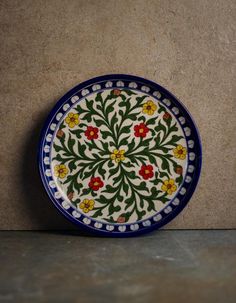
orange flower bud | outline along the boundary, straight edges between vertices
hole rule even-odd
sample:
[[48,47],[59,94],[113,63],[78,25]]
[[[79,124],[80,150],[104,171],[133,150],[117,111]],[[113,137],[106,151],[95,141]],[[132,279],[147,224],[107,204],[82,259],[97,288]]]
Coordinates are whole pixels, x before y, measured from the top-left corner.
[[65,134],[61,128],[60,131],[59,129],[56,135],[58,138],[62,138]]

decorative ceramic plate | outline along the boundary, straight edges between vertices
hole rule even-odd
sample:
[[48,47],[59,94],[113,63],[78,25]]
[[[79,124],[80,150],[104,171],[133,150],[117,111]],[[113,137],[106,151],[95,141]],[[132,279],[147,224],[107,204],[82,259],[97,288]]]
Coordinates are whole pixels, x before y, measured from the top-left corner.
[[199,136],[195,125],[190,115],[181,103],[170,93],[158,84],[139,77],[126,75],[108,75],[92,79],[78,85],[61,98],[51,112],[42,133],[39,151],[39,165],[42,181],[49,196],[57,208],[71,221],[88,230],[99,234],[117,236],[137,235],[158,228],[171,221],[186,205],[194,191],[199,177],[201,166],[201,148]]

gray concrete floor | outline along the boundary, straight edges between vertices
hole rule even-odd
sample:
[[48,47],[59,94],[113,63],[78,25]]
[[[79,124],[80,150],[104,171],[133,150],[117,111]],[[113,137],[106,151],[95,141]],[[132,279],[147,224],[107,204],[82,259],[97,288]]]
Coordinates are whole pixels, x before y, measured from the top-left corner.
[[0,302],[90,302],[136,302],[215,302],[236,302],[236,231],[158,231],[142,237],[122,239],[100,238],[83,236],[76,233],[44,232],[0,232]]

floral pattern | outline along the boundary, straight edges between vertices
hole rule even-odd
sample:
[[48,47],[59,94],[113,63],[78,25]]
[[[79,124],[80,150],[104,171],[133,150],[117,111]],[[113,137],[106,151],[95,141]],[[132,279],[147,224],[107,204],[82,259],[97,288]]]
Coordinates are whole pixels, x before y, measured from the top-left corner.
[[137,137],[142,137],[142,138],[146,137],[147,133],[149,132],[149,128],[143,123],[138,124],[140,125],[135,125],[134,128],[134,135]]
[[74,128],[75,126],[79,124],[79,116],[78,114],[70,113],[69,113],[66,118],[66,120],[65,118],[66,125],[67,123],[70,128]]
[[180,158],[178,159],[184,160],[186,158],[187,150],[186,148],[181,145],[179,145],[173,150],[175,158]]
[[148,115],[153,115],[155,112],[157,108],[157,106],[152,100],[148,100],[145,104],[144,102],[143,109],[143,113],[144,113]]
[[125,155],[124,157],[125,151],[123,150],[118,150],[114,149],[112,155],[111,153],[111,158],[113,161],[114,159],[116,163],[120,163],[118,162],[123,161],[125,160]]
[[68,168],[63,164],[59,164],[61,165],[55,165],[54,170],[54,175],[59,178],[65,178],[65,177],[68,173]]
[[99,138],[98,137],[98,131],[99,131],[97,127],[88,126],[86,132],[85,130],[85,135],[87,138],[87,139],[91,140]]
[[69,202],[78,210],[97,220],[113,223],[130,223],[145,219],[163,209],[173,197],[177,189],[181,186],[186,169],[187,149],[182,129],[166,107],[145,93],[138,93],[131,89],[108,89],[90,95],[74,105],[65,116],[56,131],[51,154],[55,181],[62,191],[66,192]]
[[177,190],[177,186],[175,185],[175,181],[172,179],[168,179],[170,180],[166,180],[164,181],[162,186],[161,187],[162,190],[166,192],[167,192],[168,195],[171,195],[173,193]]
[[154,175],[153,170],[153,166],[151,165],[142,165],[141,170],[140,168],[139,174],[144,178],[142,179],[146,180],[153,177]]
[[94,200],[85,199],[79,204],[79,208],[83,210],[84,213],[88,213],[89,211],[93,210],[94,206]]
[[96,191],[98,190],[104,186],[104,184],[100,177],[92,177],[88,185],[89,185],[89,186],[92,190]]

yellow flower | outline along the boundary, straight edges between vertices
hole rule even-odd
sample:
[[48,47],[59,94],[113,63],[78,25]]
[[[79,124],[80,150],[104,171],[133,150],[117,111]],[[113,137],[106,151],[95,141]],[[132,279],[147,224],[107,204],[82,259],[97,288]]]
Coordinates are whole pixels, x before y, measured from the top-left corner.
[[143,106],[143,110],[142,112],[149,115],[153,115],[157,108],[157,106],[152,100],[148,100]]
[[61,165],[56,165],[54,168],[54,174],[56,177],[63,178],[68,174],[68,168],[63,164],[59,164]]
[[70,113],[69,113],[66,118],[65,121],[68,125],[70,128],[74,128],[74,126],[79,124],[79,116],[78,114]]
[[186,148],[181,145],[179,145],[173,150],[174,153],[174,157],[176,158],[180,158],[178,159],[184,160],[186,158],[187,150]]
[[125,156],[124,155],[125,151],[123,150],[117,150],[115,149],[111,155],[112,156],[110,156],[113,161],[114,159],[116,163],[120,163],[118,162],[123,161],[125,160]]
[[85,199],[79,204],[79,208],[83,210],[84,213],[88,213],[89,211],[93,210],[95,202],[94,201],[94,200]]
[[166,192],[170,195],[174,192],[176,191],[177,187],[175,184],[175,181],[172,179],[168,179],[170,180],[165,180],[163,185],[161,187],[162,190]]

